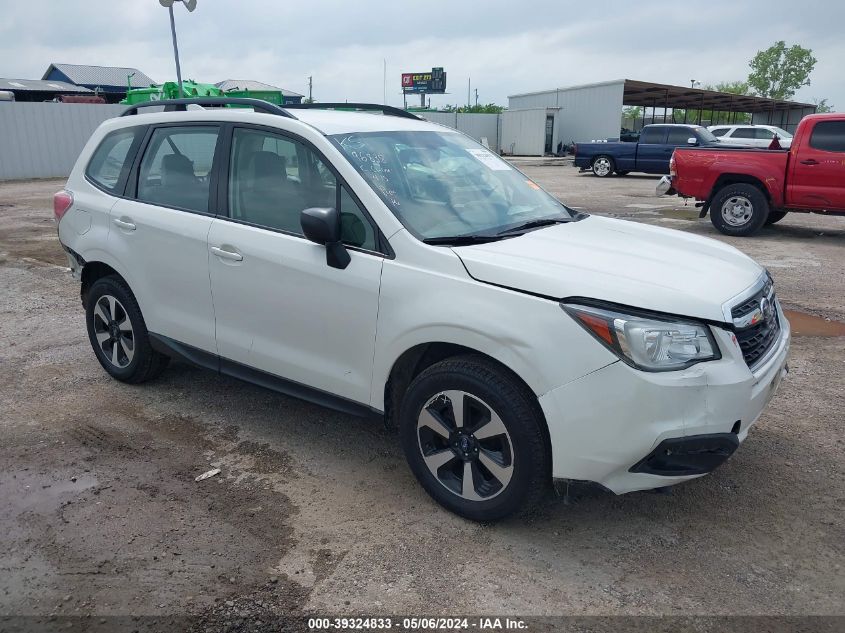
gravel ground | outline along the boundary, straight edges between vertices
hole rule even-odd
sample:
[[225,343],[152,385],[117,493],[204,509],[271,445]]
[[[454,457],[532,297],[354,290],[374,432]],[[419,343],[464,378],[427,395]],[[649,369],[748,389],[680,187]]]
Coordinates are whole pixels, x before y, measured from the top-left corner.
[[[649,614],[842,615],[845,594],[843,508],[845,501],[843,416],[845,337],[795,337],[789,376],[739,452],[713,475],[674,488],[671,494],[635,493],[619,497],[590,489],[575,489],[568,499],[551,500],[537,517],[487,526],[470,523],[439,509],[416,483],[405,464],[395,436],[376,422],[353,418],[181,364],[173,364],[160,380],[137,388],[108,379],[89,348],[76,284],[67,275],[51,218],[51,195],[62,181],[0,183],[0,577],[0,614],[68,615],[191,614],[212,625],[239,616],[253,620],[309,613],[587,615]],[[601,180],[562,166],[526,166],[524,171],[565,201],[586,211],[677,228],[730,242],[771,268],[785,306],[828,319],[845,320],[845,219],[794,215],[751,239],[726,239],[682,202],[653,198],[654,178],[633,176]],[[198,484],[193,478],[214,466],[223,472]]]

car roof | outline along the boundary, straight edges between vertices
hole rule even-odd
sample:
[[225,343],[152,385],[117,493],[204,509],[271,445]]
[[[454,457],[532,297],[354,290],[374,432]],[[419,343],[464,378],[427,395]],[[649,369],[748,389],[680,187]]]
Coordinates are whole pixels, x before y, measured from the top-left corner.
[[[354,111],[307,109],[292,109],[288,111],[299,121],[326,135],[360,132],[393,131],[455,131],[440,125],[424,120],[366,112]],[[210,108],[204,109],[197,107],[182,111],[158,112],[143,112],[111,120],[122,122],[114,127],[154,123],[218,121],[245,122],[256,124],[274,126],[281,121],[292,121],[277,114],[258,112],[245,108]]]

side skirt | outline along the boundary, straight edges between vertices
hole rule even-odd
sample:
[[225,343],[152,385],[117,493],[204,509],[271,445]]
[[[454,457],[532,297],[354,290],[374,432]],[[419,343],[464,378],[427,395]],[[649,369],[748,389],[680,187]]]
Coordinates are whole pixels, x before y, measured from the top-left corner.
[[149,332],[150,343],[153,349],[172,358],[176,358],[198,367],[211,370],[264,388],[358,417],[373,418],[382,418],[384,413],[366,405],[242,364],[176,341],[171,338]]

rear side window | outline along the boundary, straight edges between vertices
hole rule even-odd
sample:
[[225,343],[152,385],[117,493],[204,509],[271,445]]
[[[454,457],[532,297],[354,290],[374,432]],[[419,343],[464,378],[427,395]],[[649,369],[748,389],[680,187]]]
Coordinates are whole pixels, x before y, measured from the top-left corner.
[[639,143],[643,144],[659,144],[664,143],[666,128],[658,127],[650,127],[644,129],[640,137]]
[[739,138],[752,139],[756,138],[755,133],[755,129],[748,127],[744,127],[740,128],[736,128],[730,137],[735,138]]
[[112,132],[105,137],[95,151],[86,169],[86,176],[99,187],[113,193],[117,192],[121,193],[137,149],[136,137],[138,138],[143,128],[135,127]]
[[712,134],[717,137],[721,137],[725,135],[728,132],[729,128],[721,128],[717,129],[711,130]]
[[754,130],[755,138],[759,140],[771,140],[775,134],[772,131],[764,128],[755,128]]
[[845,121],[821,121],[816,124],[811,134],[810,141],[810,146],[815,149],[834,152],[845,152]]
[[160,127],[153,132],[141,163],[139,173],[137,195],[138,200],[154,204],[205,213],[209,212],[209,192],[210,178],[219,132],[218,126]]

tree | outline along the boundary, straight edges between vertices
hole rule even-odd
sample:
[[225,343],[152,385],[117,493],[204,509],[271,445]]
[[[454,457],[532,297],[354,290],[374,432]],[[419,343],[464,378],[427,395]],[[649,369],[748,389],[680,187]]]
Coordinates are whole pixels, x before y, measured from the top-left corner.
[[446,112],[469,113],[492,113],[497,114],[502,112],[506,108],[496,104],[491,103],[484,105],[474,105],[469,107],[465,106],[447,105],[442,107],[441,111]]
[[797,44],[787,48],[784,41],[779,41],[765,50],[759,51],[749,63],[751,71],[748,77],[748,83],[759,95],[775,99],[789,99],[793,97],[797,89],[810,83],[809,77],[816,64],[817,60],[812,54],[812,50],[804,48]]
[[816,107],[816,111],[819,113],[826,113],[834,111],[834,106],[828,103],[827,97],[822,99],[815,99],[813,100]]
[[631,119],[635,120],[640,118],[642,115],[642,107],[638,106],[628,106],[623,108],[622,113],[623,118],[627,119]]

